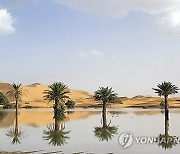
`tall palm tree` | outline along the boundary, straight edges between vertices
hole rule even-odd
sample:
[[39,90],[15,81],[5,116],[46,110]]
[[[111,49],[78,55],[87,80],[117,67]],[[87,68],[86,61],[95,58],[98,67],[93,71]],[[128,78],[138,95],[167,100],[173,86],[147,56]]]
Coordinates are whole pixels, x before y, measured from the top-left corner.
[[55,116],[55,123],[52,125],[47,126],[48,130],[44,130],[44,132],[43,132],[45,136],[43,136],[44,141],[45,140],[49,140],[49,144],[53,145],[54,146],[61,146],[65,144],[66,142],[67,144],[66,139],[68,139],[70,138],[66,135],[69,134],[70,131],[65,131],[65,124],[63,123],[60,124],[59,122],[60,122]]
[[16,115],[18,112],[18,105],[20,100],[21,102],[21,97],[23,94],[22,84],[17,84],[13,83],[12,85],[12,89],[6,93],[8,94],[13,98],[15,99],[16,105]]
[[60,111],[62,108],[62,110],[64,109],[63,106],[64,103],[66,98],[70,98],[68,97],[70,96],[66,95],[70,93],[70,89],[69,91],[68,88],[64,83],[60,82],[56,82],[51,85],[47,87],[51,88],[49,90],[45,90],[44,92],[45,96],[44,94],[44,100],[48,100],[49,102],[53,101],[54,103],[54,116],[57,116],[60,108]]
[[179,88],[171,83],[172,82],[167,82],[166,81],[162,82],[163,83],[157,85],[157,88],[153,88],[153,89],[155,92],[156,93],[160,96],[164,96],[165,102],[165,120],[169,120],[169,116],[168,103],[168,96],[174,94],[178,93]]
[[113,93],[115,92],[111,89],[113,88],[105,87],[107,88],[102,87],[98,87],[100,88],[96,91],[95,90],[94,99],[97,101],[102,101],[103,105],[103,108],[102,113],[104,118],[103,119],[105,124],[106,120],[105,122],[106,116],[106,111],[107,103],[110,103],[116,100],[117,98],[117,93]]

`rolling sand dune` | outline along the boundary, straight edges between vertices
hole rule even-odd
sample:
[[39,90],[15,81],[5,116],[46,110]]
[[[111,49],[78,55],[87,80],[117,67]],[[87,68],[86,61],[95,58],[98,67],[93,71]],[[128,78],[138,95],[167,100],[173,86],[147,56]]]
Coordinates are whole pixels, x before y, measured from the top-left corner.
[[[48,108],[53,106],[53,102],[49,102],[49,103],[43,99],[43,91],[48,89],[48,87],[49,86],[38,83],[34,83],[34,84],[23,86],[23,90],[24,94],[22,97],[22,101],[19,103],[21,108],[22,107],[27,107],[27,106],[43,108]],[[114,108],[119,107],[117,108],[134,107],[141,107],[145,108],[150,107],[160,107],[160,104],[163,100],[163,98],[158,97],[144,96],[138,95],[132,98],[122,97],[121,99],[123,103],[124,104],[110,104],[109,107]],[[93,94],[87,92],[82,90],[76,90],[70,89],[71,93],[69,95],[72,100],[76,102],[76,107],[101,107],[101,103],[99,102],[94,101],[93,96]],[[10,90],[12,88],[10,84],[6,83],[0,82],[0,92],[4,93],[8,98],[11,103],[13,99],[6,95],[6,92]],[[180,107],[180,98],[171,98],[170,97],[169,102],[170,107]]]
[[[49,89],[47,85],[39,84],[40,83],[36,83],[29,85],[25,86],[21,86],[23,87],[23,95],[21,99],[20,106],[21,107],[29,106],[45,108],[46,107],[51,107],[53,106],[53,102],[49,102],[44,100],[43,97],[44,93],[43,95],[44,90],[45,90]],[[70,89],[71,93],[69,95],[72,100],[76,102],[76,106],[86,106],[94,104],[96,104],[96,103],[93,99],[93,95],[85,91],[80,90],[76,90]],[[6,92],[10,90],[12,87],[10,84],[6,83],[0,83],[0,91],[5,94],[6,94]],[[7,95],[6,95],[8,99],[10,102],[14,100]]]

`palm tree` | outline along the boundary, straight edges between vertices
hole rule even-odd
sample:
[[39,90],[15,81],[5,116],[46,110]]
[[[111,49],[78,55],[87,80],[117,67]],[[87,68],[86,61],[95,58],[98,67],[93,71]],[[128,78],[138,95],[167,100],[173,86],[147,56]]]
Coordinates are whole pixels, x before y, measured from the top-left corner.
[[70,89],[69,91],[68,88],[64,83],[60,82],[56,82],[49,86],[50,89],[49,90],[45,90],[44,92],[45,96],[44,94],[44,100],[48,100],[49,102],[53,101],[54,103],[54,117],[58,115],[58,112],[63,110],[64,112],[64,107],[62,106],[65,106],[61,103],[64,103],[66,98],[70,98],[68,97],[70,96],[66,95],[70,93]]
[[[117,93],[113,93],[115,92],[111,89],[113,88],[105,87],[107,88],[101,87],[99,87],[99,90],[95,91],[94,98],[96,101],[102,101],[103,105],[103,108],[102,113],[104,116],[103,120],[104,119],[106,119],[106,111],[107,103],[110,103],[116,100],[117,98]],[[106,122],[105,120],[104,123]]]
[[94,132],[95,136],[100,139],[98,140],[100,141],[104,141],[104,140],[108,141],[112,139],[115,134],[117,134],[118,126],[110,126],[110,122],[107,126],[106,117],[104,113],[102,116],[103,120],[103,124],[102,127],[95,127]]
[[12,85],[12,89],[6,93],[8,94],[15,99],[16,105],[16,115],[18,112],[18,102],[21,101],[21,96],[23,95],[22,84],[17,84],[13,83]]
[[55,117],[55,123],[52,125],[47,126],[48,130],[46,131],[45,129],[44,132],[43,132],[45,136],[43,136],[44,141],[45,140],[49,140],[49,144],[52,144],[54,146],[61,146],[65,144],[66,142],[67,144],[66,139],[68,139],[70,138],[66,135],[69,134],[70,131],[65,131],[65,124],[63,123],[59,124],[59,120]]
[[157,85],[157,88],[153,88],[153,89],[155,92],[156,93],[160,96],[164,96],[165,102],[165,119],[168,120],[169,120],[169,116],[168,103],[168,96],[174,94],[178,93],[179,88],[171,83],[172,82],[167,82],[166,81],[162,82],[163,83]]

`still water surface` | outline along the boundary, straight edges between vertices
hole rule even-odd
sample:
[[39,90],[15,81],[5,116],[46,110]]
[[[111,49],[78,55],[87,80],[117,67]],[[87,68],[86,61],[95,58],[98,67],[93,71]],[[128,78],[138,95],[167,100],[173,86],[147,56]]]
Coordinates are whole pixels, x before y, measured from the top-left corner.
[[[179,154],[180,150],[180,144],[173,145],[171,149],[164,149],[156,143],[150,144],[140,144],[134,143],[131,147],[124,149],[119,145],[118,139],[120,135],[125,132],[131,132],[134,137],[158,137],[159,134],[165,134],[164,114],[161,110],[157,109],[109,109],[107,113],[107,124],[110,128],[109,132],[101,132],[103,126],[103,122],[100,109],[82,109],[68,110],[66,113],[66,119],[62,122],[58,122],[58,126],[61,132],[54,135],[52,130],[55,128],[55,119],[53,119],[53,110],[49,109],[31,109],[33,110],[20,109],[18,116],[18,121],[17,121],[14,110],[3,111],[5,110],[0,111],[0,151],[39,151],[35,153],[51,152],[56,151],[60,153],[70,154],[74,152],[79,152],[101,154],[109,153],[122,154],[144,154],[148,153],[155,154]],[[170,109],[170,117],[168,133],[173,136],[180,137],[180,109]],[[18,124],[18,135],[14,135],[16,121]],[[57,139],[57,135],[61,136]]]

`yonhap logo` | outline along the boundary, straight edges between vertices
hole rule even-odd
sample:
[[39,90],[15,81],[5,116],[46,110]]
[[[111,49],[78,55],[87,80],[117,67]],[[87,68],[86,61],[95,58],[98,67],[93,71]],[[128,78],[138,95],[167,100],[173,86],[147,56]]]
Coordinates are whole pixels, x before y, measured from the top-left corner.
[[133,144],[134,139],[133,138],[133,134],[130,132],[126,132],[122,133],[119,137],[119,143],[121,146],[122,147],[125,149],[129,147]]
[[125,132],[121,134],[118,139],[120,146],[124,149],[128,148],[134,144],[132,143],[139,144],[158,144],[158,145],[160,144],[167,145],[171,143],[172,144],[177,145],[175,144],[180,144],[180,137],[172,136],[165,136],[161,135],[161,137],[145,136],[138,136],[140,137],[136,136],[134,137],[132,133],[130,132]]

